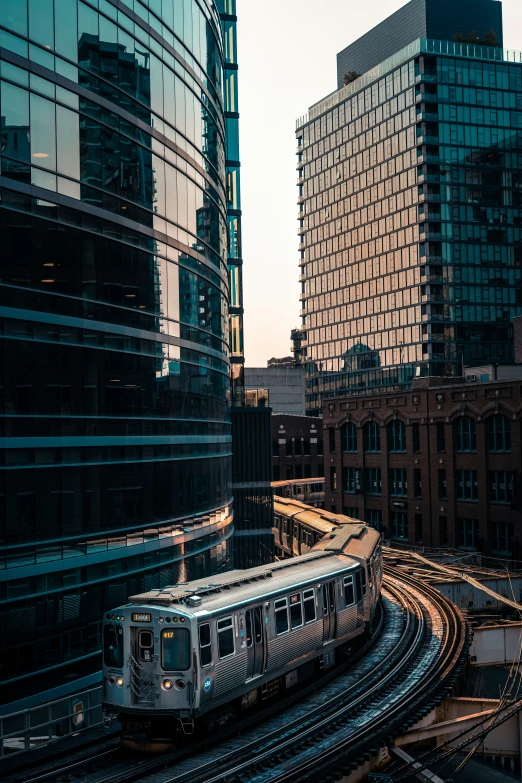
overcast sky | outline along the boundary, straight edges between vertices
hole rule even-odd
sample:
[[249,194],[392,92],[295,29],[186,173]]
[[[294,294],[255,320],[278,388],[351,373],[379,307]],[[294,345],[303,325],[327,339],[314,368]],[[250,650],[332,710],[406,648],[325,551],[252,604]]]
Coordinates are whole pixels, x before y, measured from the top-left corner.
[[[278,0],[274,3],[260,3],[253,0],[237,0],[240,130],[241,143],[246,366],[264,367],[271,356],[284,356],[290,354],[290,329],[300,324],[298,275],[295,132],[295,120],[306,112],[308,107],[336,89],[336,53],[405,4],[403,0],[321,0]],[[503,0],[504,47],[522,50],[522,0]]]

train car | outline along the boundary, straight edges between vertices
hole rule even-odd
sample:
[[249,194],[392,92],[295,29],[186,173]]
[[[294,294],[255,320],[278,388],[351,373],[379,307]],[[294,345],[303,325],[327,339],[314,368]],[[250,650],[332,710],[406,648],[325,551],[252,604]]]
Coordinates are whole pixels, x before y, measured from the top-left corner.
[[192,734],[201,723],[207,730],[234,717],[241,711],[335,664],[356,637],[364,633],[374,615],[380,592],[380,534],[360,522],[332,532],[307,554],[265,566],[225,573],[219,576],[176,585],[131,597],[129,603],[105,615],[103,631],[103,678],[105,714],[119,716],[128,743],[141,742],[144,749],[162,749],[178,733]]

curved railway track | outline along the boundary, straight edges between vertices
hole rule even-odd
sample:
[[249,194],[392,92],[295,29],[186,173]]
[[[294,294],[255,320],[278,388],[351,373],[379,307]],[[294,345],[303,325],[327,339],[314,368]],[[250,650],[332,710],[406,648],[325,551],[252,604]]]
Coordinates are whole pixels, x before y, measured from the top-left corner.
[[332,772],[338,777],[354,769],[427,713],[451,689],[467,651],[467,631],[459,610],[442,595],[424,583],[386,567],[381,624],[372,639],[346,668],[300,690],[297,694],[253,716],[209,740],[197,740],[188,747],[153,758],[126,755],[120,751],[106,751],[85,761],[61,765],[51,773],[35,774],[23,780],[27,783],[69,782],[76,783],[129,783],[138,780],[148,783],[219,783],[315,781]]

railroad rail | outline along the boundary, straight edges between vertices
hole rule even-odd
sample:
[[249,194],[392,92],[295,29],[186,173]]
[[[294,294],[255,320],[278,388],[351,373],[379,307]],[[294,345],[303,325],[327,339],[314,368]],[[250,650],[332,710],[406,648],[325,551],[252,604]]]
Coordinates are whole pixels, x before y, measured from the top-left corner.
[[332,774],[339,779],[358,767],[426,714],[450,692],[467,654],[467,630],[459,610],[435,589],[391,567],[386,567],[381,617],[371,640],[343,670],[338,670],[291,696],[209,739],[198,739],[189,746],[154,758],[126,754],[120,750],[105,751],[66,765],[62,760],[55,770],[24,777],[24,783],[42,783],[80,780],[84,783],[130,783],[138,780],[148,783],[240,783],[244,781],[291,783],[320,780],[321,776]]

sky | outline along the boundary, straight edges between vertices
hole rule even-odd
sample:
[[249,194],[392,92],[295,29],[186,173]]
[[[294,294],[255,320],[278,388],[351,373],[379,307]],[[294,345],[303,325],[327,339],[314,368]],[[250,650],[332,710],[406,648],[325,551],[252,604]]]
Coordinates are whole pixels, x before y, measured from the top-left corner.
[[[278,0],[274,3],[261,3],[254,0],[237,0],[241,176],[246,367],[265,367],[269,358],[290,355],[290,330],[300,325],[299,308],[297,217],[297,188],[295,122],[310,106],[336,89],[336,53],[405,4],[403,0],[321,0]],[[522,49],[522,0],[503,0],[504,46],[511,49]]]

